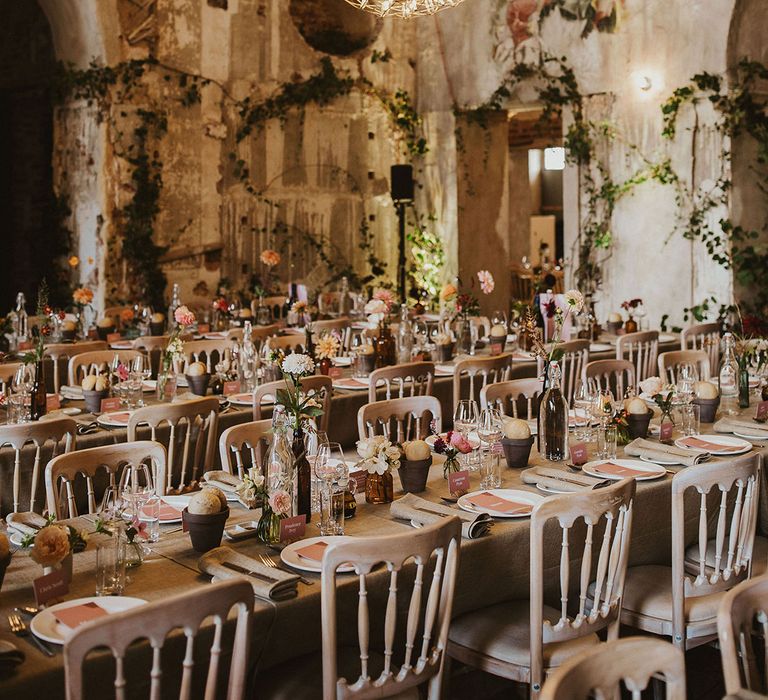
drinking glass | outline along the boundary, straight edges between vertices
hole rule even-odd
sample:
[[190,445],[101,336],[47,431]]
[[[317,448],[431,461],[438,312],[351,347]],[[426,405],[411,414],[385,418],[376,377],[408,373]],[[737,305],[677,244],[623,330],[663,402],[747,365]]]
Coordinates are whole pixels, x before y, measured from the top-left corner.
[[311,431],[306,434],[305,442],[307,458],[312,472],[311,497],[311,507],[313,513],[319,513],[321,505],[321,493],[322,483],[320,479],[316,474],[315,467],[319,454],[325,455],[323,458],[327,459],[328,449],[328,435],[323,431]]
[[479,418],[477,429],[478,434],[485,451],[490,450],[495,443],[503,437],[501,416],[498,410],[491,408],[486,408],[481,411]]
[[122,536],[115,534],[109,541],[99,544],[96,551],[96,587],[95,591],[97,596],[118,596],[123,594],[126,581],[126,543]]
[[34,383],[34,375],[31,365],[21,364],[15,371],[11,384],[13,392],[23,395],[26,395],[30,393]]
[[[339,488],[336,488],[346,472],[346,463],[330,457],[331,451],[329,445],[322,445],[319,449],[315,459],[314,470],[315,474],[322,484],[321,493],[321,505],[320,510],[321,516],[319,527],[321,536],[338,534],[338,521],[337,506]],[[341,496],[341,505],[342,531],[343,529],[343,488],[340,492]]]
[[600,428],[598,434],[597,451],[599,459],[615,459],[617,455],[617,427],[614,425],[607,425]]
[[492,489],[501,487],[501,456],[498,451],[492,448],[483,454],[481,458],[480,471],[480,489]]
[[684,436],[699,435],[700,433],[700,405],[690,403],[683,406],[680,408],[682,416],[681,427]]
[[580,380],[577,384],[573,397],[573,407],[575,422],[574,437],[578,440],[584,440],[589,441],[592,437],[591,420],[592,422],[592,406],[595,399],[596,388],[591,380]]
[[479,418],[479,413],[476,401],[472,399],[459,401],[455,410],[453,425],[455,430],[466,435],[477,427]]
[[[150,523],[154,522],[145,511],[145,506],[156,493],[154,482],[149,467],[145,464],[140,464],[135,465],[129,464],[124,467],[118,488],[119,495],[127,508],[127,515],[136,522],[142,521]],[[159,502],[157,516],[159,517]]]
[[679,398],[687,404],[693,399],[695,392],[695,385],[699,378],[695,364],[690,362],[683,362],[678,366],[677,373],[676,392]]
[[592,405],[592,414],[600,423],[602,427],[607,426],[614,413],[614,398],[612,392],[608,389],[602,389],[597,386]]
[[347,483],[344,479],[337,481],[331,481],[327,486],[323,493],[321,507],[321,513],[320,534],[324,536],[339,536],[344,534],[344,501]]
[[508,328],[507,321],[507,316],[505,312],[501,310],[496,310],[492,313],[490,321],[492,325],[502,325],[506,328]]

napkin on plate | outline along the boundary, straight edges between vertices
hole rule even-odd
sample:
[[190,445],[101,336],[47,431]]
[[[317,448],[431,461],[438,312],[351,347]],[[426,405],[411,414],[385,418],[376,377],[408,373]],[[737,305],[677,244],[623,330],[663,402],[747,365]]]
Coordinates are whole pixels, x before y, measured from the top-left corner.
[[651,461],[657,460],[668,461],[674,461],[685,466],[691,466],[699,463],[710,457],[709,453],[703,452],[693,452],[690,450],[654,442],[641,438],[637,438],[624,447],[625,454],[635,457],[644,457]]
[[455,372],[455,365],[451,364],[436,364],[435,367],[436,372],[448,376],[452,376]]
[[732,417],[724,417],[717,421],[713,427],[715,432],[722,433],[729,433],[738,432],[758,436],[762,439],[768,439],[768,424],[762,424],[758,423],[752,419]]
[[429,525],[442,521],[445,517],[452,516],[460,518],[462,522],[462,536],[467,539],[479,538],[487,533],[492,522],[490,515],[486,513],[472,513],[465,511],[460,511],[444,505],[428,501],[413,494],[407,494],[391,504],[390,511],[392,515],[398,518],[417,522],[423,525]]
[[[234,578],[244,578],[252,585],[255,595],[261,598],[279,601],[297,597],[297,585],[301,577],[281,570],[269,567],[252,558],[237,552],[228,546],[221,546],[213,549],[202,556],[198,563],[198,567],[202,572],[213,576],[213,581],[219,581]],[[239,571],[232,568],[228,568],[228,564],[245,571]]]
[[693,436],[688,436],[679,441],[691,449],[707,451],[711,452],[734,453],[739,452],[743,450],[743,446],[739,445],[733,445],[721,444],[715,441],[706,440]]
[[207,485],[216,487],[227,493],[234,494],[242,482],[240,478],[235,475],[223,470],[212,470],[205,473],[202,478]]
[[83,400],[83,392],[82,387],[78,386],[74,386],[62,385],[59,392],[63,398],[71,400]]
[[542,486],[565,492],[580,492],[586,490],[590,490],[596,485],[594,478],[568,472],[558,469],[546,467],[534,467],[524,470],[521,474],[522,481],[527,484],[539,484]]
[[629,478],[647,476],[649,472],[620,465],[608,460],[600,464],[591,466],[591,471],[608,476],[617,476],[623,478],[631,477]]
[[530,514],[533,509],[533,504],[523,502],[513,501],[491,493],[487,491],[485,491],[466,497],[468,502],[478,508],[485,508],[498,513],[517,514]]
[[33,512],[18,512],[14,513],[9,513],[6,517],[6,522],[9,529],[19,532],[22,536],[29,535],[35,535],[37,532],[48,524],[48,520],[41,515]]

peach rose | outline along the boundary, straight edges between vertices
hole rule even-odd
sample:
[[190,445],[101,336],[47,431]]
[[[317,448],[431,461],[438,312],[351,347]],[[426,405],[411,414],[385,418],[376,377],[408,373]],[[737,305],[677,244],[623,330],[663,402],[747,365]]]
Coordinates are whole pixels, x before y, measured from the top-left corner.
[[261,262],[269,267],[273,267],[278,265],[281,260],[281,255],[276,251],[269,249],[265,249],[267,250],[262,251],[260,258]]
[[82,287],[77,289],[73,292],[73,299],[77,304],[84,305],[90,304],[93,300],[94,296],[93,291],[86,287]]
[[174,317],[177,323],[183,326],[191,326],[195,321],[195,315],[185,304],[177,308],[174,313]]
[[472,451],[472,447],[470,443],[465,436],[458,432],[454,431],[451,436],[450,444],[463,454],[466,454]]
[[454,284],[448,284],[444,285],[440,293],[440,299],[447,302],[452,300],[456,295],[458,290]]
[[269,496],[268,502],[273,512],[279,515],[286,515],[291,512],[292,504],[292,500],[290,495],[284,490],[277,490]]
[[134,313],[132,309],[123,309],[120,314],[120,318],[123,323],[131,323],[134,319]]
[[70,552],[69,532],[66,526],[54,524],[51,524],[41,529],[34,538],[34,546],[30,552],[30,556],[34,561],[43,566],[52,566],[61,562]]

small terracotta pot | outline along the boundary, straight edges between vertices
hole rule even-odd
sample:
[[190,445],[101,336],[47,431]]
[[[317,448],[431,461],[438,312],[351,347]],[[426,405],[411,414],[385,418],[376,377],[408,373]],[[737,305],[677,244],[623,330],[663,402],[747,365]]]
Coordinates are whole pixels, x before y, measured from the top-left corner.
[[83,396],[86,408],[88,412],[96,414],[101,412],[101,401],[109,396],[109,389],[106,390],[99,391],[89,390],[83,390]]
[[647,436],[649,424],[653,414],[653,410],[649,410],[646,414],[627,414],[628,432],[631,439],[644,438]]
[[606,329],[608,333],[616,335],[623,326],[623,322],[606,322]]
[[229,508],[214,514],[190,514],[185,507],[182,512],[182,519],[188,531],[193,549],[198,552],[206,552],[220,545],[225,525],[230,513]]
[[700,423],[711,423],[715,422],[716,415],[720,402],[720,397],[712,399],[693,398],[692,403],[700,407]]
[[318,361],[317,365],[319,373],[323,375],[329,375],[332,366],[332,362],[330,358],[322,358]]
[[76,334],[76,329],[70,330],[61,330],[61,336],[63,341],[71,342],[75,340]]
[[116,327],[113,323],[113,325],[105,327],[97,326],[97,333],[100,340],[106,341],[108,335],[116,331]]
[[368,374],[374,371],[375,367],[376,359],[375,353],[362,354],[362,362],[363,370]]
[[454,351],[455,343],[449,343],[445,344],[435,345],[435,351],[436,361],[441,362],[448,362],[452,360]]
[[211,376],[209,372],[204,374],[192,376],[190,375],[185,375],[190,391],[197,396],[204,396],[206,395]]
[[425,490],[429,472],[432,462],[432,456],[425,459],[412,461],[403,459],[402,458],[398,472],[403,491],[407,493],[419,493]]
[[[504,352],[506,341],[506,336],[490,336],[488,344],[492,354],[500,354]],[[498,346],[496,345],[500,345],[500,349],[496,353],[496,348],[493,346]]]
[[164,335],[165,327],[165,321],[161,322],[150,322],[150,334],[153,336],[159,336]]
[[534,442],[534,435],[524,439],[518,439],[502,438],[501,442],[509,469],[510,468],[523,468],[528,465],[531,449]]

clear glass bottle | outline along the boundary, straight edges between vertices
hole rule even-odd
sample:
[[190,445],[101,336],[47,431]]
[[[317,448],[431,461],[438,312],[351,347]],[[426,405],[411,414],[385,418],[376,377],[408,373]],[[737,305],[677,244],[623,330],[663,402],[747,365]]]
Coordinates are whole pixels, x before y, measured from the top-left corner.
[[548,387],[542,397],[539,408],[539,417],[540,453],[547,459],[553,461],[561,461],[567,458],[568,442],[568,405],[562,393],[560,385],[561,379],[561,370],[557,361],[553,361],[549,364],[548,379]]
[[241,390],[245,392],[253,391],[256,385],[256,381],[258,360],[258,354],[251,338],[252,334],[252,326],[250,321],[244,321],[243,342],[239,349],[238,360],[238,377],[240,382]]
[[349,288],[348,279],[345,275],[341,280],[339,292],[339,316],[346,316],[349,311]]
[[401,304],[400,313],[400,319],[398,333],[398,363],[403,364],[411,362],[414,342],[412,326],[408,314],[408,309],[406,304]]
[[283,408],[276,405],[272,421],[273,438],[265,456],[264,464],[267,492],[270,496],[281,489],[289,494],[292,504],[292,512],[287,514],[289,518],[296,513],[296,497],[294,459],[289,434],[289,420]]
[[26,341],[28,337],[28,315],[25,308],[26,302],[25,296],[23,292],[18,292],[16,299],[16,308],[13,314],[12,320],[13,332],[16,338],[17,343]]
[[167,321],[167,327],[169,332],[172,333],[176,328],[177,324],[175,318],[175,311],[181,304],[179,283],[173,283],[171,301],[168,308]]
[[722,354],[718,376],[719,389],[721,402],[720,409],[724,414],[733,415],[739,413],[737,408],[739,393],[739,367],[735,352],[735,343],[732,335],[729,331],[723,336],[724,350]]

